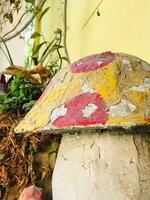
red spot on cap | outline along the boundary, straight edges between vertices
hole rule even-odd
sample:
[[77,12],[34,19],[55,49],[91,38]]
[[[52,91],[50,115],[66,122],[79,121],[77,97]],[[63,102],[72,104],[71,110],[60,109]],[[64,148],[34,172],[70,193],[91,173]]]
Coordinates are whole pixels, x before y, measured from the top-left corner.
[[[108,118],[108,113],[106,112],[106,108],[105,103],[102,98],[98,93],[85,93],[75,97],[65,104],[66,109],[67,107],[67,112],[65,116],[61,116],[56,119],[52,124],[57,127],[62,127],[71,126],[75,125],[86,126],[94,124],[105,124]],[[97,108],[92,112],[90,116],[86,117],[84,117],[82,112],[85,107],[89,105],[87,104],[94,104]]]
[[79,60],[80,61],[74,62],[71,66],[71,70],[73,73],[88,72],[96,70],[103,67],[107,65],[115,60],[115,54],[109,51],[110,52],[105,52],[101,54],[97,54],[89,56]]

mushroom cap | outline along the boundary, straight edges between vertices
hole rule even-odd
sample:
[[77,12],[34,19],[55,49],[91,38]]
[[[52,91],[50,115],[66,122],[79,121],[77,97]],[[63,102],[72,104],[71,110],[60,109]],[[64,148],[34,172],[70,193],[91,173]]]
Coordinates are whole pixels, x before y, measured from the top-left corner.
[[81,59],[65,68],[62,68],[52,79],[46,88],[44,92],[33,108],[30,111],[16,128],[14,132],[26,132],[30,131],[37,132],[43,130],[52,131],[72,129],[79,129],[92,127],[105,128],[117,126],[127,127],[150,124],[150,64],[149,64],[141,59],[133,56],[121,53],[104,52],[104,53],[92,55]]

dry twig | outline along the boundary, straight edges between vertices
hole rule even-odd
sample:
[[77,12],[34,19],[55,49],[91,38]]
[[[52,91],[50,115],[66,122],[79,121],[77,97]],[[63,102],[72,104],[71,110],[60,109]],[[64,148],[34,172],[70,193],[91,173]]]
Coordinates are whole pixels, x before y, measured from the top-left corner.
[[2,36],[3,41],[5,42],[14,38],[17,36],[27,28],[37,15],[42,8],[46,1],[47,0],[41,0],[39,4],[37,4],[36,8],[35,6],[35,11],[30,19],[17,31],[11,35],[6,37]]

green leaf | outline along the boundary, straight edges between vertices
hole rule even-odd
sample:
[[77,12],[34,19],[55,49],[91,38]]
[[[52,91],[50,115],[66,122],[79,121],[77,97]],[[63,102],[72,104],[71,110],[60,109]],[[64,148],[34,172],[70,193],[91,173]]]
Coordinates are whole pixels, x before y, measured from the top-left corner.
[[42,43],[36,46],[33,52],[32,58],[33,57],[38,54],[38,53],[40,49],[43,45],[44,44],[47,42],[42,42]]
[[54,143],[52,143],[48,152],[48,159],[50,159],[50,158],[53,153],[57,153],[58,146],[58,142],[54,141],[52,142]]
[[49,54],[49,48],[50,50],[53,43],[54,43],[55,39],[53,39],[50,43],[49,45],[48,43],[48,45],[42,54],[39,60],[39,63],[43,63],[45,59],[47,57],[46,53],[47,55],[47,51]]
[[69,61],[67,57],[62,57],[62,59],[68,62],[69,62]]
[[1,162],[5,159],[5,155],[4,154],[0,154],[0,162]]
[[54,34],[62,34],[62,30],[59,28],[56,29],[58,30],[54,31]]
[[31,153],[33,154],[37,153],[37,148],[35,146],[31,145],[30,148]]
[[34,105],[36,99],[37,100],[39,98],[43,91],[43,87],[36,87],[25,79],[22,74],[15,76],[9,85],[9,90],[7,95],[0,96],[0,111],[1,113],[11,111],[15,112],[19,110],[20,111],[26,112],[27,111]]
[[47,47],[43,53],[40,59],[39,63],[43,63],[49,54],[55,51],[56,50],[61,49],[59,48],[63,48],[63,46],[55,44],[52,46],[52,41]]
[[44,9],[40,16],[38,20],[40,21],[43,17],[48,11],[50,8],[51,7],[48,7]]
[[38,37],[42,36],[41,35],[40,33],[36,32],[35,32],[31,35],[31,39]]
[[35,3],[35,0],[24,0],[28,3],[32,3],[31,4]]
[[26,111],[30,110],[34,105],[36,101],[34,100],[29,101],[31,102],[26,103],[21,107]]
[[49,53],[50,53],[58,49],[63,48],[63,46],[61,45],[56,45],[56,44],[50,49]]

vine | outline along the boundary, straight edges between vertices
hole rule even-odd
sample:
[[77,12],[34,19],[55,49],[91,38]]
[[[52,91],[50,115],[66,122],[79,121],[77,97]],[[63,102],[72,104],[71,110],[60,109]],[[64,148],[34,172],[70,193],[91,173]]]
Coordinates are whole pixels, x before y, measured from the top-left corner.
[[[13,29],[5,34],[1,37],[3,40],[5,42],[14,38],[17,36],[27,28],[37,15],[44,5],[46,1],[47,0],[41,0],[40,3],[38,3],[35,7],[33,14],[29,20],[20,28],[16,32],[9,36],[10,33],[17,29],[18,25],[20,24],[22,19],[27,12],[24,13],[20,18],[18,22]],[[25,1],[28,2],[28,0]],[[33,2],[34,4],[34,1]]]
[[97,15],[100,16],[100,14],[99,10],[98,10],[103,1],[104,0],[100,0],[100,1],[96,7],[92,12],[88,19],[87,20],[84,24],[81,30],[82,32],[83,30],[87,25],[93,16],[96,12],[97,10]]
[[69,1],[65,0],[64,1],[64,18],[63,22],[64,26],[64,41],[63,39],[65,53],[68,61],[69,64],[70,62],[70,60],[68,52],[66,40],[67,38],[67,2]]

